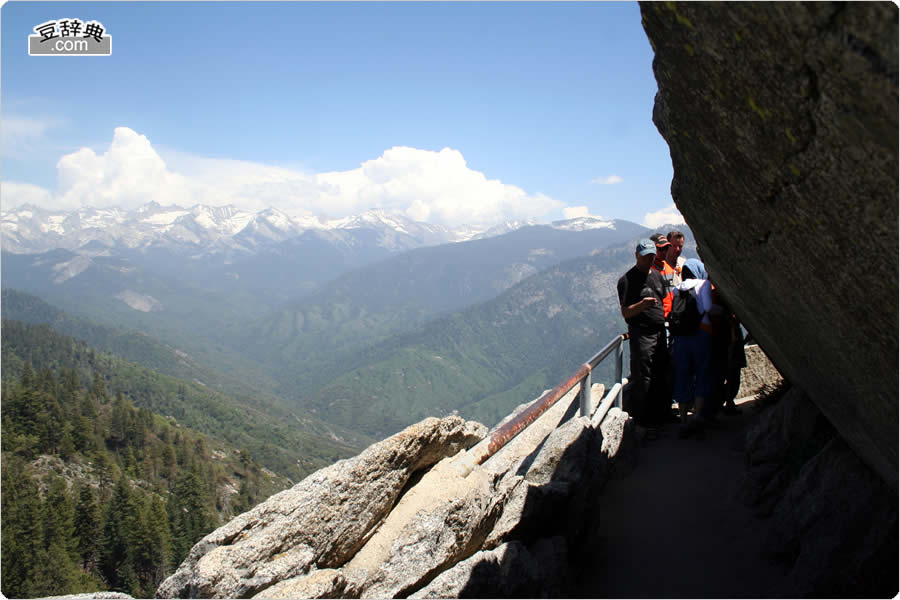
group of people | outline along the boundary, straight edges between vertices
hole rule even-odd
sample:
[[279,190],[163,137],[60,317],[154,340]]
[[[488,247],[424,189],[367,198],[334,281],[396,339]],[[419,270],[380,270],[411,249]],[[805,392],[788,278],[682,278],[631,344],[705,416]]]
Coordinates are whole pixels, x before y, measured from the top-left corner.
[[[680,423],[679,437],[703,437],[705,428],[717,423],[717,413],[732,414],[739,412],[734,403],[740,384],[740,370],[746,363],[740,322],[718,293],[701,260],[681,257],[685,239],[683,233],[676,230],[665,235],[658,233],[638,242],[635,252],[635,265],[619,279],[617,288],[622,315],[628,325],[631,372],[625,394],[625,407],[638,424],[646,428],[648,439],[655,439],[664,425],[669,422]],[[678,415],[673,410],[673,402],[678,405]]]

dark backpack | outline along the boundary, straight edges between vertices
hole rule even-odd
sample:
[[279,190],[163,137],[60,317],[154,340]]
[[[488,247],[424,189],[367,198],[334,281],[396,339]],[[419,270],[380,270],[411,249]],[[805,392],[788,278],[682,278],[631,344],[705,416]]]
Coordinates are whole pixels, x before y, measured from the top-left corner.
[[674,292],[672,308],[668,317],[669,323],[669,331],[672,335],[685,336],[690,336],[695,334],[699,328],[702,319],[702,315],[699,311],[695,295],[688,290],[676,290]]

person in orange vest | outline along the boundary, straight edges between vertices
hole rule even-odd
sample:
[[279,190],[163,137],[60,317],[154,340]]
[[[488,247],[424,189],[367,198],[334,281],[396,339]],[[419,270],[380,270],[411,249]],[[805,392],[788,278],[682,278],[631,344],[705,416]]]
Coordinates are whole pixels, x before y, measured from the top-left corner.
[[649,237],[654,243],[656,247],[656,255],[653,263],[652,268],[661,274],[666,284],[666,294],[663,300],[663,306],[664,316],[667,318],[672,308],[674,281],[675,269],[665,260],[671,246],[671,244],[662,233],[655,233]]
[[670,244],[665,260],[674,270],[673,283],[673,287],[681,283],[682,279],[681,271],[686,259],[681,255],[685,241],[684,234],[678,230],[674,230],[665,235]]
[[[665,283],[665,295],[663,299],[663,310],[664,316],[667,320],[672,309],[675,283],[675,269],[667,262],[666,258],[670,252],[672,244],[667,238],[660,233],[655,233],[648,238],[655,244],[656,252],[652,268],[661,275]],[[658,418],[665,422],[679,422],[679,418],[672,413],[672,402],[675,379],[674,359],[672,344],[672,337],[666,329],[667,349],[669,358],[665,381],[665,387],[663,394],[668,401],[657,406]]]

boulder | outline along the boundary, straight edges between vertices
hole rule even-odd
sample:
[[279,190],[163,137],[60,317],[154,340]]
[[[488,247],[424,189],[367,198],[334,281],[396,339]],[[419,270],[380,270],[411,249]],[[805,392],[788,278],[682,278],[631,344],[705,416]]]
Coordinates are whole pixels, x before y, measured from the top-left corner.
[[856,455],[802,390],[791,388],[787,392],[766,398],[770,405],[756,415],[746,434],[745,456],[748,469],[738,490],[744,501],[755,509],[758,515],[770,517],[765,553],[770,559],[783,563],[788,576],[774,593],[780,597],[891,597],[897,594],[898,535],[897,494],[864,463]]
[[745,441],[745,461],[748,467],[739,485],[739,493],[747,505],[753,507],[759,516],[766,516],[770,514],[788,486],[796,477],[807,462],[835,437],[836,433],[813,402],[799,388],[790,388],[776,404],[762,411],[748,429]]
[[361,548],[373,529],[391,510],[404,487],[413,475],[474,444],[484,436],[486,429],[483,425],[456,417],[429,418],[371,446],[356,457],[338,462],[311,475],[290,489],[281,492],[206,536],[194,546],[176,572],[162,583],[156,593],[158,597],[250,597],[280,581],[304,575],[312,569],[341,566]]
[[576,540],[590,519],[589,514],[592,509],[592,500],[620,462],[625,464],[627,470],[635,454],[629,416],[616,407],[610,409],[598,427],[587,418],[580,417],[569,421],[551,433],[537,451],[524,476],[517,476],[521,481],[514,487],[500,517],[483,544],[485,549],[496,548],[504,542],[515,539],[530,542],[557,532],[562,533],[569,542]]
[[297,599],[310,598],[341,598],[345,597],[346,580],[340,570],[334,569],[323,569],[313,571],[305,575],[281,581],[267,588],[253,597],[255,599],[274,599],[293,598]]
[[783,375],[809,395],[856,453],[896,491],[898,487],[898,298],[897,265],[898,181],[898,7],[892,3],[737,3],[641,2],[642,23],[655,53],[653,69],[659,86],[652,118],[669,146],[674,172],[671,190],[674,201],[696,237],[699,252],[716,284]]
[[590,444],[589,438],[594,434],[589,417],[578,417],[553,430],[539,449],[525,476],[527,482],[537,485],[545,485],[552,481],[561,482],[579,482],[582,478]]
[[[580,385],[572,389],[528,426],[482,464],[482,468],[494,473],[524,475],[547,438],[557,427],[575,417],[578,412]],[[495,431],[529,407],[533,403],[529,402],[518,406],[512,413],[498,423],[491,431]],[[592,389],[592,402],[596,402],[603,389],[603,385],[594,385]]]
[[567,543],[560,537],[537,540],[530,550],[524,543],[516,541],[506,543],[493,550],[481,551],[438,576],[429,585],[408,597],[415,598],[539,598],[570,597],[568,582],[572,580],[570,576]]
[[821,451],[808,461],[781,499],[773,513],[773,524],[766,547],[771,556],[784,559],[790,567],[787,587],[779,592],[782,597],[896,597],[898,590],[898,520],[897,495],[861,461],[842,439],[834,437]]
[[741,370],[741,384],[736,397],[743,398],[758,395],[766,386],[777,387],[784,381],[782,376],[763,351],[756,343],[745,347],[747,366]]
[[408,491],[366,544],[343,569],[347,582],[347,596],[369,598],[401,597],[423,586],[439,573],[477,551],[499,515],[507,497],[496,489],[500,477],[479,468],[464,477],[450,459],[446,459],[425,474],[419,482]]

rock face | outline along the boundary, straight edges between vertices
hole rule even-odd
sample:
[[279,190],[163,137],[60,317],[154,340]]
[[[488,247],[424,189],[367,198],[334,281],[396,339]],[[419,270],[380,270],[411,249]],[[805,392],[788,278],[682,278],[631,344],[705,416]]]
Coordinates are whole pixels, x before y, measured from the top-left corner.
[[898,7],[891,3],[648,3],[641,3],[642,22],[655,53],[653,67],[659,88],[652,118],[670,147],[674,170],[672,196],[696,237],[700,253],[712,277],[782,374],[809,395],[854,451],[896,491],[898,487],[898,388],[897,233],[898,211]]
[[736,397],[741,398],[758,395],[766,386],[777,387],[783,381],[783,377],[758,345],[753,345],[745,347],[747,365],[741,371],[741,385]]
[[[613,407],[604,418],[577,417],[578,386],[510,443],[481,465],[460,469],[465,450],[486,436],[486,427],[454,417],[426,420],[372,446],[358,456],[319,471],[210,534],[196,544],[178,570],[157,589],[156,597],[353,598],[406,597],[415,593],[495,596],[528,595],[534,588],[549,596],[566,596],[569,548],[584,531],[591,500],[623,457],[634,451],[634,436],[628,415]],[[603,386],[594,386],[592,406],[600,405]]]
[[747,469],[742,487],[742,497],[760,515],[770,516],[773,521],[765,548],[769,558],[784,564],[788,574],[783,589],[773,591],[780,597],[894,597],[897,591],[898,539],[897,494],[861,461],[803,392],[794,387],[775,404],[762,413],[748,433],[746,448]]
[[480,440],[487,431],[483,425],[454,417],[442,419],[430,418],[370,447],[356,457],[338,462],[315,473],[288,490],[283,491],[206,536],[193,547],[188,557],[157,590],[157,597],[248,597],[284,580],[304,574],[314,567],[327,568],[341,565],[358,551],[374,527],[388,514],[410,477]]

